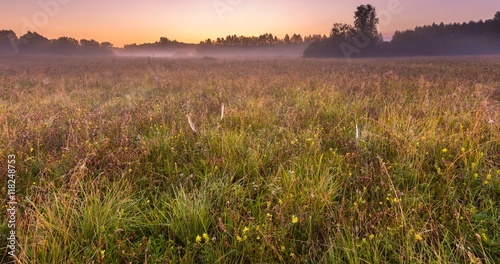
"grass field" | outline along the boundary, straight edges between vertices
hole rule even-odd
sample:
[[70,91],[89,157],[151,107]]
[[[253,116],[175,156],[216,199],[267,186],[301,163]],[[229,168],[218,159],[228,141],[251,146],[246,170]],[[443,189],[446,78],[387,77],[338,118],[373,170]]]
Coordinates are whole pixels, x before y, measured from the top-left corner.
[[[17,245],[15,256],[19,263],[500,263],[500,58],[433,58],[352,60],[266,59],[125,59],[54,59],[0,58],[0,143],[2,195],[7,196],[7,156],[15,155],[17,200],[16,225]],[[9,214],[5,211],[1,221],[3,262],[8,260]]]

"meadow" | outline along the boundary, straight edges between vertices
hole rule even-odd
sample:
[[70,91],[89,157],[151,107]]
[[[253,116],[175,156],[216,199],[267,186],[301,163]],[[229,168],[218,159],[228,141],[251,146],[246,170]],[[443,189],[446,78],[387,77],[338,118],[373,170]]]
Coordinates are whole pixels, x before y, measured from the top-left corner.
[[1,218],[1,262],[38,263],[500,263],[500,57],[417,58],[345,60],[279,59],[57,58],[21,58],[0,58],[0,162],[3,196],[7,197],[7,155],[16,155],[16,226],[17,246],[14,259],[8,256],[9,215],[6,211]]

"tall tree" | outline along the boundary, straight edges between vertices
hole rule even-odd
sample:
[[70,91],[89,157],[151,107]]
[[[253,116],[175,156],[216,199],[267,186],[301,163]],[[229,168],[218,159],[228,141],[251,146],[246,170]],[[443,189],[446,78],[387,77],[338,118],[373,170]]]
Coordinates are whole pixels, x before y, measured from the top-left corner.
[[354,25],[356,30],[364,33],[370,37],[378,37],[377,24],[380,22],[376,15],[376,10],[374,6],[368,4],[366,5],[361,5],[357,7],[354,18],[355,18]]

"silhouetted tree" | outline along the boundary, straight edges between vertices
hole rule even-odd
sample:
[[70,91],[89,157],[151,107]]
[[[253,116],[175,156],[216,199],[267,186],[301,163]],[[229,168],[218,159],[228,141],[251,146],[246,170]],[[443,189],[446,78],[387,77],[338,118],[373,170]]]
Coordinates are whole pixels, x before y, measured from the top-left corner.
[[304,37],[303,41],[306,42],[311,42],[323,40],[321,39],[323,38],[321,34],[313,34],[315,35],[311,35]]
[[494,16],[494,21],[498,22],[499,24],[500,22],[500,11],[498,11]]
[[89,55],[93,56],[98,55],[110,55],[112,51],[108,48],[113,45],[111,43],[101,44],[93,39],[91,40],[82,39],[80,42],[81,55]]
[[108,42],[102,42],[100,45],[102,48],[109,49],[113,48],[114,46],[112,43]]
[[283,40],[285,44],[286,42],[286,44],[290,43],[290,38],[288,34],[286,34]]
[[351,37],[353,36],[355,31],[353,27],[350,25],[342,23],[335,23],[332,28],[330,33],[330,37],[334,38],[337,37],[346,38]]
[[375,56],[377,52],[378,48],[377,46],[382,39],[381,35],[377,32],[378,17],[377,19],[375,7],[368,4],[358,6],[354,16],[354,27],[350,25],[341,23],[335,23],[332,28],[330,34],[330,38],[313,42],[304,52],[304,56],[319,57],[347,57],[345,58],[364,56]]
[[291,38],[291,42],[294,43],[301,43],[303,40],[300,34],[293,34]]
[[79,42],[76,39],[68,37],[61,37],[51,42],[50,51],[55,54],[64,55],[79,54],[80,48]]
[[43,36],[42,36],[36,32],[27,32],[27,33],[20,37],[18,42],[19,52],[23,54],[42,54],[48,52],[51,46],[51,44],[50,40]]
[[96,41],[92,39],[92,40],[81,39],[80,42],[81,47],[85,49],[99,49],[100,47],[100,46],[99,42]]
[[11,30],[1,30],[0,33],[0,55],[14,55],[17,51],[18,53],[17,46],[19,42],[18,43],[18,38],[16,34]]
[[164,44],[170,43],[172,41],[166,37],[160,37],[160,39],[159,43]]
[[361,5],[357,7],[354,18],[355,18],[354,25],[356,30],[364,33],[370,37],[378,37],[377,24],[380,22],[376,15],[376,10],[374,6],[368,4],[366,5]]

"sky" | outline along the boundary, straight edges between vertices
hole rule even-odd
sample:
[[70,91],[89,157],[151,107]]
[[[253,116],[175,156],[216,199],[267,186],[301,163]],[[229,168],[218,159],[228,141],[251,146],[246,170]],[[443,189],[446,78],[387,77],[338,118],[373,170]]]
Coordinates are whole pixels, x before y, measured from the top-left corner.
[[214,39],[232,34],[249,36],[270,33],[281,38],[286,34],[328,34],[334,23],[353,23],[354,12],[358,5],[370,3],[375,6],[380,19],[379,30],[387,40],[397,30],[413,29],[418,26],[442,22],[446,23],[474,21],[492,19],[496,11],[500,11],[500,0],[439,0],[363,0],[243,0],[123,0],[0,0],[0,29],[11,29],[19,36],[29,31],[35,31],[50,39],[66,36],[78,39],[94,39],[100,42],[109,41],[119,48],[125,44],[156,42],[161,36],[187,43],[197,43],[208,38]]

